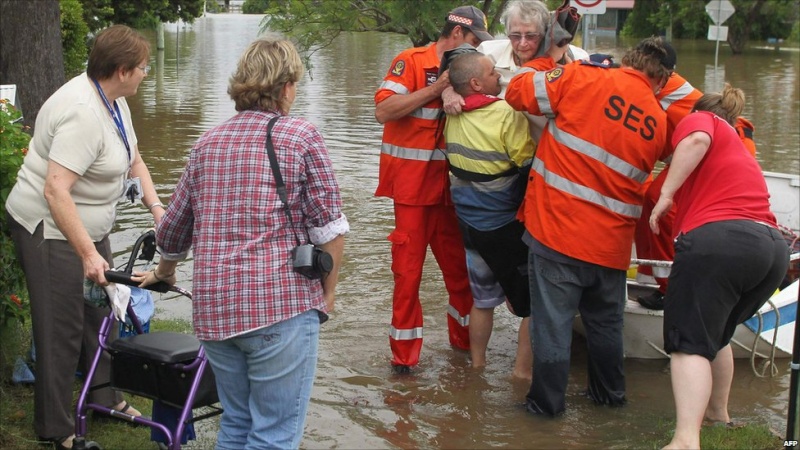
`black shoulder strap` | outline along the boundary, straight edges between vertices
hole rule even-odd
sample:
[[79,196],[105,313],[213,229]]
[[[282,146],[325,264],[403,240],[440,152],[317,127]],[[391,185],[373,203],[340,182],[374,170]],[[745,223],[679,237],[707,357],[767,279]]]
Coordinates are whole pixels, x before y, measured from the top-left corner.
[[[288,220],[291,229],[295,229],[294,228],[289,208],[286,187],[282,177],[272,142],[271,131],[280,116],[275,116],[268,122],[265,146],[269,157],[270,165],[277,187],[277,192],[282,203],[284,212]],[[299,246],[300,244],[300,240],[296,235],[295,237]]]
[[287,196],[285,184],[283,180],[277,160],[272,141],[271,133],[272,129],[279,118],[279,116],[275,116],[268,122],[267,127],[266,142],[265,144],[269,159],[272,172],[276,182],[278,194],[285,207],[287,205]]

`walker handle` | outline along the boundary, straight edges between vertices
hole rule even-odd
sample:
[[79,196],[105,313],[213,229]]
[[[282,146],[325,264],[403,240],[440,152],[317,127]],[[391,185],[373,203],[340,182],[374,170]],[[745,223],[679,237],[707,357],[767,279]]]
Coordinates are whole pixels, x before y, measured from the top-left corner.
[[[132,275],[126,272],[109,270],[104,273],[107,281],[117,283],[124,284],[130,286],[138,287],[138,283],[131,279]],[[169,292],[172,286],[164,282],[159,282],[147,286],[143,288],[146,289],[163,293]]]

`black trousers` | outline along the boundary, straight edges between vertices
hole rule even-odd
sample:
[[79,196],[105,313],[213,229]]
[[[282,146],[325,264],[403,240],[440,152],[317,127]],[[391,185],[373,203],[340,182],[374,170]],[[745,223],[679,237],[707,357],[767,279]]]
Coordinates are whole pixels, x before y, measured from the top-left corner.
[[730,220],[709,223],[680,236],[675,243],[675,255],[665,299],[664,330],[665,351],[701,355],[712,361],[719,350],[729,343],[737,326],[754,315],[775,291],[785,276],[789,261],[789,250],[785,238],[777,229],[748,220]]

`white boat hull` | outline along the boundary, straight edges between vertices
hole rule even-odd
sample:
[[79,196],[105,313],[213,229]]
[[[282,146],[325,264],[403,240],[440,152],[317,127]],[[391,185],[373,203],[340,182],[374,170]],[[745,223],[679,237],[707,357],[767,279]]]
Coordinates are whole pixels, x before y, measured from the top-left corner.
[[792,230],[796,233],[800,233],[800,176],[774,172],[763,172],[770,195],[770,200],[771,210],[777,219],[777,223]]
[[[772,297],[760,310],[761,318],[756,315],[737,327],[731,343],[735,358],[750,358],[755,345],[756,356],[763,358],[772,357],[774,339],[774,358],[790,358],[792,354],[795,320],[797,309],[799,279],[792,284]],[[625,358],[662,359],[669,357],[663,349],[663,311],[648,310],[632,299],[655,289],[655,286],[638,284],[631,282],[629,286],[628,298],[625,309],[623,338]],[[576,332],[585,335],[580,317],[576,316],[573,326]],[[776,331],[776,317],[780,323]]]
[[[795,282],[774,296],[760,309],[761,319],[757,315],[737,327],[731,342],[735,358],[750,358],[754,348],[758,357],[772,357],[774,341],[774,358],[788,358],[792,356],[795,319],[797,311],[798,289],[798,281]],[[628,298],[626,302],[624,320],[624,350],[627,358],[658,359],[669,357],[663,349],[663,312],[646,309],[636,302],[635,298],[653,291],[656,287],[652,285],[629,282]],[[775,214],[778,224],[790,229],[796,234],[800,234],[800,175],[771,172],[763,172],[770,195],[771,210]],[[573,328],[580,334],[585,335],[579,315],[574,322]],[[655,282],[651,277],[643,277],[638,281],[647,280]],[[778,309],[776,313],[772,305]],[[777,328],[776,318],[779,322]]]

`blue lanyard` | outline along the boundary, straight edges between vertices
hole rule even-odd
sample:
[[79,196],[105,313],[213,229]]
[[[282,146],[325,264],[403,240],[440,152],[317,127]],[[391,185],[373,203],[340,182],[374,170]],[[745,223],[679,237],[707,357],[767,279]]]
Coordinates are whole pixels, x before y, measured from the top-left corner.
[[127,153],[129,165],[130,167],[131,159],[131,152],[121,115],[118,105],[114,101],[114,107],[113,110],[99,83],[96,79],[92,79],[97,88],[99,93],[105,104],[119,132],[125,146]]

